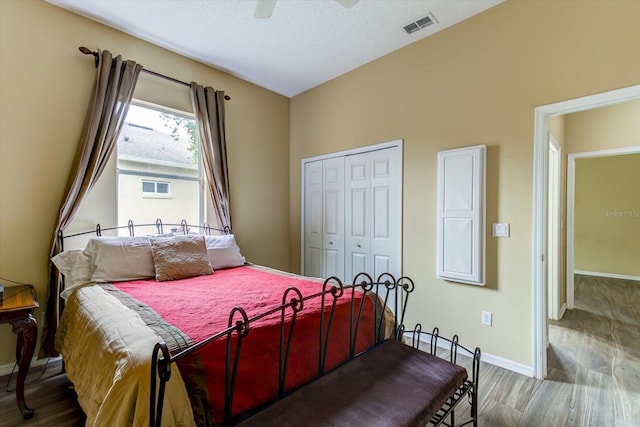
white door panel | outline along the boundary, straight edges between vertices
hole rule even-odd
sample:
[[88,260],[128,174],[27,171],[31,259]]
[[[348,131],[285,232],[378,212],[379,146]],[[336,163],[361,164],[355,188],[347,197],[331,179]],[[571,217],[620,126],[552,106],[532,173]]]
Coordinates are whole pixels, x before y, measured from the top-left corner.
[[485,232],[484,228],[485,220],[485,178],[486,146],[475,146],[438,152],[438,238],[437,249],[438,262],[437,272],[439,278],[483,286],[485,279],[485,265],[484,248]]
[[338,155],[304,163],[305,167],[304,204],[305,213],[304,232],[305,243],[304,262],[305,275],[320,271],[323,278],[334,275],[349,283],[357,273],[366,272],[374,278],[383,273],[390,273],[397,277],[401,274],[402,153],[402,146],[397,144],[354,154]]
[[345,233],[346,237],[345,246],[348,260],[345,270],[346,280],[351,281],[355,275],[361,272],[370,272],[371,268],[370,249],[371,222],[370,177],[370,168],[369,153],[364,153],[345,157],[345,169],[349,172],[345,180],[347,198],[345,211],[346,221]]
[[321,277],[324,275],[322,258],[323,248],[323,204],[322,181],[322,161],[309,162],[305,166],[305,197],[304,201],[305,209],[304,221],[305,227],[305,259],[304,270],[306,275],[314,277]]
[[336,158],[328,159],[322,161],[323,166],[324,222],[323,242],[325,262],[324,277],[335,276],[343,280],[344,276],[345,255],[344,249],[344,160],[341,156]]

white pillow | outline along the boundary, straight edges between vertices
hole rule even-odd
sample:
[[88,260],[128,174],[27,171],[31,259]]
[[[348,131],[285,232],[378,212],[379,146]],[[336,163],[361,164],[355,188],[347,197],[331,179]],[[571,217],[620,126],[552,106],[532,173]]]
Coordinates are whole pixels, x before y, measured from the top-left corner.
[[123,281],[150,278],[156,276],[149,238],[143,236],[139,237],[99,237],[90,239],[83,252],[85,256],[89,257],[91,265],[91,279],[95,281]]
[[236,242],[233,234],[226,235],[205,236],[207,252],[211,266],[214,270],[219,269],[241,266],[245,264],[245,258],[241,255],[239,247]]
[[91,281],[91,266],[90,259],[83,254],[82,250],[68,250],[60,253],[51,258],[51,260],[57,268],[64,276],[65,289],[61,294],[62,297],[66,299],[74,288],[80,285]]

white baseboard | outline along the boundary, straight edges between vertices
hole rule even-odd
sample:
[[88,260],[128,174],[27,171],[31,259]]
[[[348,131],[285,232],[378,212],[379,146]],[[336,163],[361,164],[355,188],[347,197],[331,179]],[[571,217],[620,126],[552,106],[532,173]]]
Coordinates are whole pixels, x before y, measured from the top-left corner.
[[559,318],[562,319],[567,309],[567,305],[565,302],[561,307],[559,315]]
[[612,273],[598,272],[589,271],[581,270],[574,270],[574,274],[603,277],[618,279],[628,280],[635,281],[640,281],[640,276],[625,275]]
[[[530,377],[534,377],[533,368],[532,366],[528,366],[502,357],[493,355],[482,351],[481,354],[481,361],[502,368]],[[437,344],[440,349],[450,350],[450,344],[444,340],[440,340]],[[420,338],[422,349],[428,349],[430,345],[430,342]],[[405,336],[411,341],[411,333],[406,333]],[[472,348],[465,346],[471,350]],[[458,343],[462,345],[464,344]]]
[[[30,368],[37,367],[44,365],[48,360],[50,363],[56,361],[61,357],[53,357],[49,358],[38,359],[34,358],[30,364]],[[11,373],[12,369],[14,369],[14,363],[9,363],[11,364],[0,365],[0,376],[7,375]],[[17,375],[18,368],[19,367],[15,366],[14,376]]]

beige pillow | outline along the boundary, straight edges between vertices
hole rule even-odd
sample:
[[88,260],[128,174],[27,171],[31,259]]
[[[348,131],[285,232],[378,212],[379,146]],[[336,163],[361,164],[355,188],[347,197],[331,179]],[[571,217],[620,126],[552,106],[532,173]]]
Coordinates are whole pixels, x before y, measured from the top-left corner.
[[156,281],[161,281],[176,280],[196,276],[212,274],[213,270],[209,261],[206,248],[205,240],[203,236],[180,235],[172,237],[149,237],[155,268]]

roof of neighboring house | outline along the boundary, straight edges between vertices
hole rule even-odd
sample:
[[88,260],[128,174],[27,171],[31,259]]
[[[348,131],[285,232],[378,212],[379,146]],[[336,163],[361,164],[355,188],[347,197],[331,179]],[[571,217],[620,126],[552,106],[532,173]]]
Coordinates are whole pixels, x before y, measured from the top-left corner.
[[138,125],[131,123],[125,123],[118,139],[117,143],[118,155],[124,157],[131,159],[139,159],[142,161],[159,162],[171,164],[176,164],[176,166],[188,166],[192,167],[196,166],[192,153],[188,149],[190,141],[185,138],[174,139],[170,134],[158,131],[151,128]]

